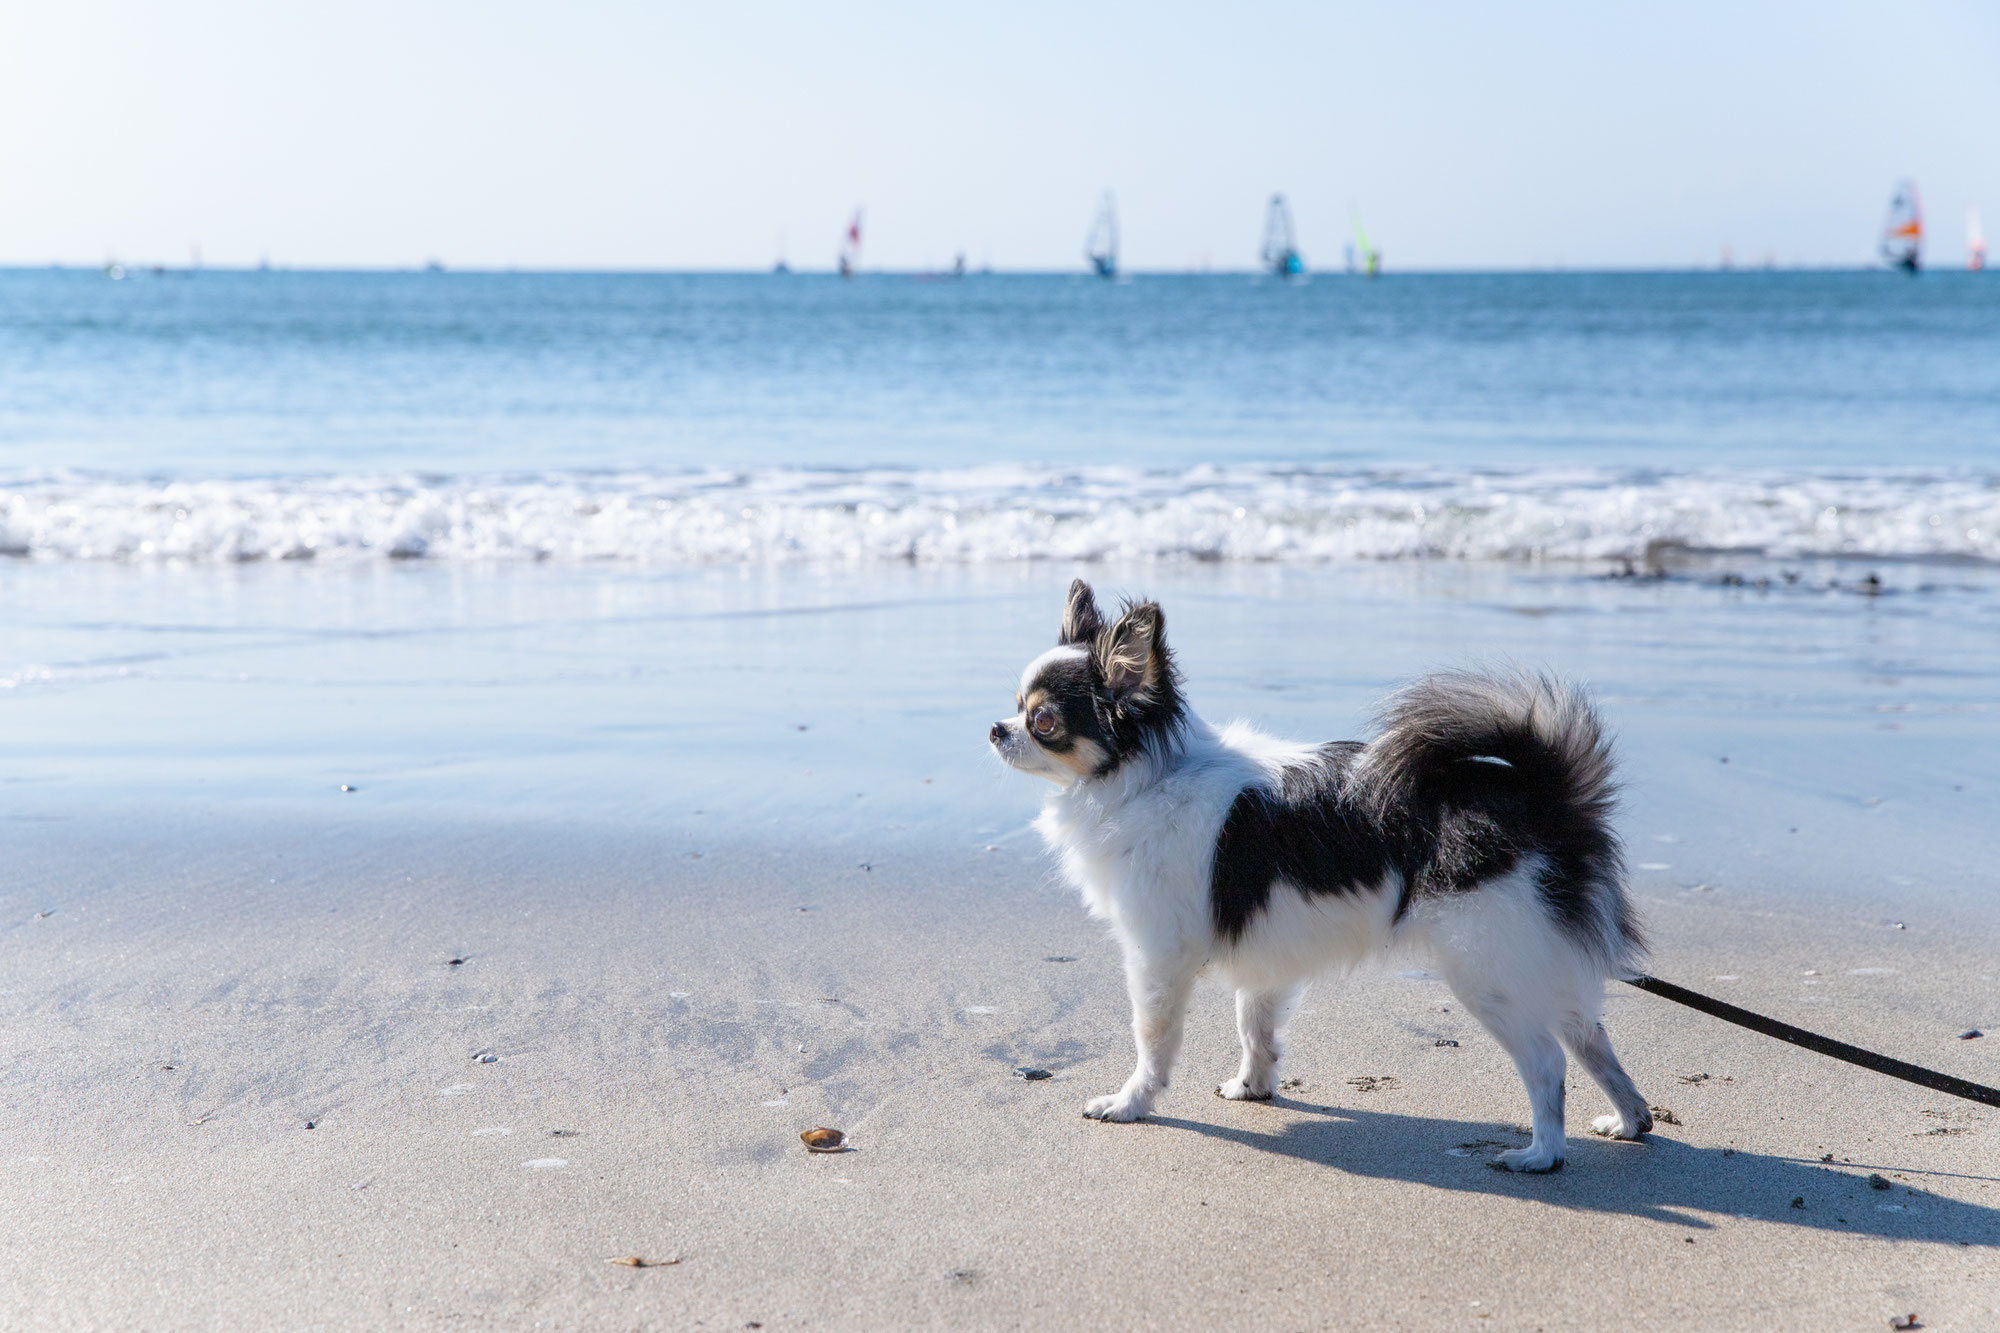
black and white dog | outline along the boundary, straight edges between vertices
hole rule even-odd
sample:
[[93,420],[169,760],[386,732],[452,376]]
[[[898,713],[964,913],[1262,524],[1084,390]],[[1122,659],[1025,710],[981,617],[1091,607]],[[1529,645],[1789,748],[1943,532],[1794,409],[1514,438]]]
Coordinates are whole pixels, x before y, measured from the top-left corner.
[[1147,1116],[1169,1079],[1194,978],[1212,963],[1234,984],[1242,1057],[1239,1073],[1216,1090],[1227,1099],[1266,1099],[1276,1090],[1281,1032],[1309,978],[1396,945],[1419,951],[1514,1060],[1533,1105],[1532,1142],[1498,1157],[1511,1170],[1552,1171],[1564,1161],[1564,1046],[1581,1062],[1615,1107],[1593,1130],[1632,1139],[1652,1128],[1647,1103],[1618,1061],[1600,1019],[1604,979],[1628,972],[1644,946],[1623,888],[1621,849],[1609,825],[1613,796],[1611,751],[1589,702],[1575,689],[1541,676],[1446,674],[1424,679],[1389,700],[1375,740],[1311,745],[1282,742],[1240,725],[1215,730],[1187,709],[1157,604],[1127,604],[1115,624],[1104,623],[1088,584],[1072,584],[1056,647],[1033,660],[1022,675],[1015,716],[992,725],[990,743],[1010,767],[1060,783],[1037,824],[1092,913],[1108,921],[1125,954],[1138,1063],[1121,1090],[1086,1102],[1085,1116],[1119,1123]]

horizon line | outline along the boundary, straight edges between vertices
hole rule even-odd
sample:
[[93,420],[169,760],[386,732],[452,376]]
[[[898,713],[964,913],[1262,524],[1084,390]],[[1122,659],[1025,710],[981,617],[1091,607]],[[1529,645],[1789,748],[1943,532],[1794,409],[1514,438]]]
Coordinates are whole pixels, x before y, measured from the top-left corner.
[[[395,265],[343,264],[200,264],[111,260],[95,262],[50,261],[42,262],[0,261],[0,273],[62,273],[107,274],[115,267],[124,277],[191,276],[201,273],[239,274],[280,273],[328,275],[505,276],[841,277],[837,268],[703,266],[683,267],[564,265],[451,265],[437,260]],[[1632,264],[1481,266],[1418,266],[1379,270],[1375,278],[1395,276],[1631,275],[1742,274],[1820,272],[1895,272],[1880,262],[1851,262],[1651,265]],[[1112,284],[1130,278],[1273,277],[1260,267],[1151,267],[1124,269],[1113,279],[1103,279],[1087,268],[983,267],[963,271],[918,267],[858,268],[848,280],[876,277],[954,281],[983,277],[1066,277]],[[1365,273],[1339,268],[1306,269],[1299,278],[1371,278]],[[1926,265],[1926,271],[1971,271],[1954,264]]]

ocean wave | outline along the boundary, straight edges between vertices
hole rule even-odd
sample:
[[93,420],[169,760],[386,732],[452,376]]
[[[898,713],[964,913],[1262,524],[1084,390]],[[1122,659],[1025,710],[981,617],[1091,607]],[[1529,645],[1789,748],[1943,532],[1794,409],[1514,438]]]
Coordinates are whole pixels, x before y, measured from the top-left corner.
[[614,561],[653,565],[1055,561],[1638,560],[1662,544],[1772,555],[2000,559],[2000,476],[1894,473],[1856,475],[1541,469],[1505,472],[1218,465],[1170,470],[997,466],[957,470],[797,469],[441,478],[409,475],[160,480],[43,473],[0,476],[0,553],[38,560],[230,562],[259,560]]

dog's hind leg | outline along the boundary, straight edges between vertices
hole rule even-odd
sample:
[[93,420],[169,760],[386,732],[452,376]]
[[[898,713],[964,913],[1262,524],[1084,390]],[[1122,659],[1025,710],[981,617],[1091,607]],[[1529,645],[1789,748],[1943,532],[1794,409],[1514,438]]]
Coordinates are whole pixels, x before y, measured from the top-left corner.
[[1520,997],[1502,995],[1478,987],[1453,985],[1455,993],[1513,1060],[1527,1090],[1532,1110],[1532,1138],[1527,1148],[1504,1151],[1497,1156],[1497,1164],[1513,1171],[1544,1172],[1561,1169],[1565,1154],[1564,1112],[1566,1060],[1561,1046],[1538,1012],[1520,1002]]
[[1601,1022],[1592,1022],[1565,1032],[1565,1041],[1577,1059],[1612,1102],[1615,1114],[1598,1117],[1591,1123],[1594,1133],[1620,1139],[1637,1139],[1653,1127],[1653,1118],[1645,1099],[1619,1061]]
[[1238,988],[1236,992],[1237,1026],[1242,1045],[1242,1060],[1237,1076],[1217,1087],[1219,1096],[1233,1100],[1264,1100],[1274,1096],[1283,1030],[1303,991],[1298,986],[1267,989]]
[[1165,1089],[1181,1043],[1188,1000],[1196,977],[1205,959],[1201,954],[1192,951],[1163,958],[1128,959],[1127,976],[1132,1005],[1137,1065],[1119,1092],[1089,1099],[1082,1113],[1088,1118],[1116,1122],[1132,1122],[1149,1114],[1159,1093]]

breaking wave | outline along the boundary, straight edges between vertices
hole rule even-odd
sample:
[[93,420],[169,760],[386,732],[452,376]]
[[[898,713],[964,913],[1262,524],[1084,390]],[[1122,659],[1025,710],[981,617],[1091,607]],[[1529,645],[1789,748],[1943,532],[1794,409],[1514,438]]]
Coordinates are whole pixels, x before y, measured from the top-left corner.
[[1661,545],[1806,556],[2000,559],[2000,477],[1930,473],[1795,474],[1547,468],[1510,472],[1219,465],[1163,470],[1010,466],[947,470],[829,469],[557,474],[474,478],[385,475],[166,481],[45,472],[0,477],[0,552],[37,560],[233,562],[258,560],[611,561],[658,565],[755,563],[843,564],[890,560],[940,564],[1033,560],[1317,562],[1396,559],[1635,560]]

